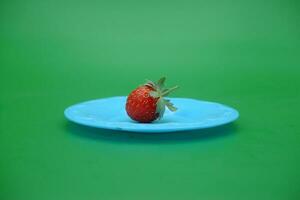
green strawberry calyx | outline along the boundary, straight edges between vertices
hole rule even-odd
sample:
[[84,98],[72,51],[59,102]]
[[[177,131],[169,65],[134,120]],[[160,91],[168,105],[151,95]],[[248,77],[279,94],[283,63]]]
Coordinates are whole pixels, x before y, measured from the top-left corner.
[[144,85],[153,88],[153,91],[150,92],[150,96],[154,98],[158,98],[156,110],[156,114],[157,112],[159,116],[158,119],[161,119],[163,116],[165,111],[165,107],[167,107],[170,111],[174,112],[178,109],[173,105],[175,104],[171,103],[169,99],[165,99],[164,97],[165,97],[178,88],[178,86],[176,86],[169,88],[164,88],[164,83],[166,79],[167,78],[163,77],[156,82],[154,82],[149,80],[148,79]]

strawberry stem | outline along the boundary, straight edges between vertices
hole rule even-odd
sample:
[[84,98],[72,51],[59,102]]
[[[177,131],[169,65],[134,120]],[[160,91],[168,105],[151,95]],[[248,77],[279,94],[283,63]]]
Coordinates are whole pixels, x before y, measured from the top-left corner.
[[164,88],[164,83],[166,79],[167,78],[163,77],[156,82],[155,82],[148,80],[147,80],[145,85],[150,87],[154,90],[150,92],[150,96],[154,98],[158,98],[156,105],[157,105],[156,110],[156,114],[157,112],[159,116],[159,120],[163,115],[165,111],[165,107],[166,107],[171,111],[173,112],[177,110],[177,108],[168,100],[163,98],[179,87],[177,86],[176,86],[169,88],[168,89]]

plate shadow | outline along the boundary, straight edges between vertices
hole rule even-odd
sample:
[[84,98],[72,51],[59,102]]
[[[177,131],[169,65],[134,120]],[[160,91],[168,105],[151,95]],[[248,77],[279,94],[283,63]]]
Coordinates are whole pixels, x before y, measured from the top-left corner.
[[197,130],[191,131],[186,131],[163,133],[140,133],[120,131],[111,130],[95,128],[76,124],[72,122],[65,121],[63,129],[64,128],[68,134],[86,139],[104,141],[119,143],[167,143],[181,143],[188,142],[205,141],[218,139],[235,135],[238,129],[237,124],[233,123],[217,127]]

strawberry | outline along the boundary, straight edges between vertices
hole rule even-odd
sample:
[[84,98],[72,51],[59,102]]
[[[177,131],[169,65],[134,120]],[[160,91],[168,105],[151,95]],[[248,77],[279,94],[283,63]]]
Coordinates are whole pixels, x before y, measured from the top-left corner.
[[136,121],[144,123],[149,123],[157,119],[161,119],[165,111],[165,107],[166,107],[173,112],[177,110],[169,100],[163,98],[178,87],[178,86],[173,87],[169,89],[164,89],[164,83],[166,78],[164,77],[159,79],[156,83],[148,80],[144,85],[140,86],[134,90],[128,95],[126,105],[126,111],[130,118]]

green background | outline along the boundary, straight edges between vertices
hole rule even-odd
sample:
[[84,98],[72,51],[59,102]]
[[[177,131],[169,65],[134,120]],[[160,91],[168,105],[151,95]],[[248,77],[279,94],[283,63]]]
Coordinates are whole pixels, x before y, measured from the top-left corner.
[[[150,1],[111,1],[25,0],[1,0],[0,5],[0,199],[4,200],[127,199],[204,199],[209,200],[240,199],[273,200],[300,199],[300,127],[299,122],[300,104],[300,3],[296,0],[239,1],[235,0],[185,1],[158,0]],[[234,107],[240,111],[240,119],[228,126],[201,131],[151,135],[117,132],[87,128],[67,122],[63,115],[64,109],[72,104],[87,100],[112,96],[126,95],[146,78],[157,79],[164,74],[169,86],[177,84],[181,87],[173,96],[194,98],[224,103]]]

